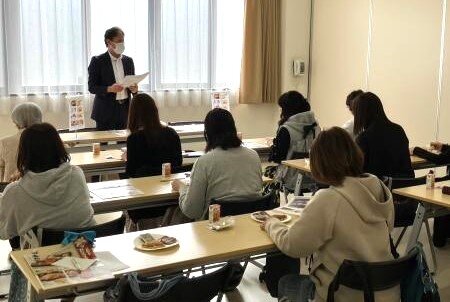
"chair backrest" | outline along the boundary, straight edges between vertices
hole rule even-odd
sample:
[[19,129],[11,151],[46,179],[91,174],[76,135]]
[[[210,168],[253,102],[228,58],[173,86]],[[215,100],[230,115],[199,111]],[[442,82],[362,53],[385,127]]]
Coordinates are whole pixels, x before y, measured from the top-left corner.
[[426,176],[422,176],[424,177],[412,178],[400,178],[384,177],[382,180],[390,190],[407,187],[425,184],[426,182]]
[[[79,133],[82,132],[89,132],[98,131],[97,128],[93,127],[87,127],[89,128],[84,128],[76,131]],[[65,128],[61,129],[57,129],[58,133],[66,133],[75,132],[72,130],[71,132],[68,128]]]
[[277,206],[276,201],[276,194],[273,190],[272,192],[263,196],[259,197],[255,199],[241,200],[217,200],[213,199],[210,204],[220,204],[221,208],[221,215],[223,216],[244,214],[273,209]]
[[120,234],[124,232],[125,221],[125,217],[123,214],[119,217],[114,217],[110,220],[99,223],[94,226],[82,228],[68,229],[43,229],[42,233],[42,237],[41,244],[43,246],[58,244],[63,240],[65,231],[82,232],[92,230],[96,232],[96,238]]
[[394,287],[398,285],[415,270],[417,264],[417,258],[419,251],[417,247],[407,255],[396,260],[380,262],[368,262],[344,260],[328,289],[328,295],[327,302],[334,302],[334,294],[339,288],[339,284],[357,290],[364,291],[364,302],[374,302],[374,292],[386,290]]
[[177,122],[168,122],[167,124],[171,126],[179,126],[195,124],[204,124],[204,122],[202,121],[179,121]]

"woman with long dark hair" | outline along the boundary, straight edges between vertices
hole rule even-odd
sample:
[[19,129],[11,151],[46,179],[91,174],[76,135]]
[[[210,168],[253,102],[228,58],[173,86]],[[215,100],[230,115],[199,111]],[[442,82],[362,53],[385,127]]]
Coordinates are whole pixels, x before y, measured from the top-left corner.
[[143,93],[135,95],[130,106],[128,121],[128,128],[131,134],[127,138],[127,155],[126,172],[129,177],[136,177],[156,175],[161,174],[161,167],[163,163],[171,163],[172,167],[178,167],[182,165],[182,154],[180,138],[174,129],[161,124],[157,107],[152,97]]
[[260,196],[262,188],[262,178],[261,163],[258,155],[255,151],[242,146],[237,134],[235,123],[231,113],[223,109],[214,109],[207,114],[205,121],[205,127],[206,153],[197,160],[193,167],[189,186],[176,179],[172,184],[173,189],[180,192],[179,205],[183,214],[192,219],[201,219],[205,217],[211,199],[224,200],[243,200]]
[[354,129],[354,133],[357,143],[364,153],[364,171],[375,175],[379,177],[386,177],[409,178],[414,177],[414,171],[411,164],[409,148],[409,141],[405,132],[401,126],[389,120],[384,110],[381,100],[373,93],[369,92],[365,92],[356,99],[353,106],[353,110],[355,118]]

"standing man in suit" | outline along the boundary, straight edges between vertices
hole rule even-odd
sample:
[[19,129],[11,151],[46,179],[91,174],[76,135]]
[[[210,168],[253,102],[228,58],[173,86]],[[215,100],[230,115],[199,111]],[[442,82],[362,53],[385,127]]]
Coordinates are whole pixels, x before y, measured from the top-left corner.
[[124,55],[123,54],[125,48],[124,43],[124,33],[119,27],[113,27],[105,31],[104,41],[108,51],[103,54],[92,57],[91,61],[88,68],[88,86],[90,93],[95,94],[94,103],[91,118],[96,121],[96,126],[98,130],[112,130],[125,129],[127,126],[127,122],[129,105],[132,93],[137,93],[138,89],[137,85],[130,86],[129,88],[125,88],[120,84],[126,75],[135,75],[135,70],[132,58]]

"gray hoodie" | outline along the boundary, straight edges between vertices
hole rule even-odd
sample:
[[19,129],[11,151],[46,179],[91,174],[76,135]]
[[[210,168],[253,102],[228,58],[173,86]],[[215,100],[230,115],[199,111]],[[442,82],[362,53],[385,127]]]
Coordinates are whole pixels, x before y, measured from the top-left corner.
[[[389,232],[393,229],[394,211],[391,193],[376,176],[368,174],[358,178],[347,177],[342,186],[319,190],[309,203],[297,221],[290,227],[272,219],[266,224],[266,229],[273,241],[281,251],[293,257],[305,257],[314,253],[315,257],[310,276],[316,287],[316,302],[326,300],[328,287],[344,259],[371,262],[393,260],[389,242]],[[356,291],[342,285],[335,296],[337,302],[346,301],[359,302],[364,300],[362,292]],[[386,301],[390,302],[399,301],[399,288],[395,288],[385,291],[377,292],[375,296],[376,301]]]
[[72,166],[68,163],[64,163],[57,168],[40,173],[28,172],[18,181],[10,184],[6,187],[0,199],[0,238],[5,239],[24,234],[34,227],[47,228],[73,228],[86,227],[94,224],[93,215],[93,210],[90,203],[89,194],[83,173],[79,167]]
[[[290,138],[290,143],[286,159],[291,159],[295,152],[299,152],[308,153],[315,138],[320,133],[320,128],[312,111],[307,111],[292,116],[279,128],[284,128],[288,130]],[[288,168],[283,165],[279,165],[276,178],[283,181],[286,187],[294,191],[298,173],[298,170],[292,168]],[[312,180],[304,176],[302,184],[303,188],[307,187],[312,181]],[[309,128],[311,132],[307,132]]]

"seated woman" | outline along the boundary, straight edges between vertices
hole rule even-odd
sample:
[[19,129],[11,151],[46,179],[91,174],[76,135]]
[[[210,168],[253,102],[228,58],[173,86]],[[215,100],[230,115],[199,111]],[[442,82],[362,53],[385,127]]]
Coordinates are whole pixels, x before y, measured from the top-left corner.
[[[281,95],[278,101],[281,111],[279,125],[275,139],[274,139],[269,160],[279,164],[283,160],[301,157],[308,157],[308,153],[315,137],[320,131],[318,124],[307,100],[298,91],[290,91]],[[296,169],[288,168],[283,165],[278,165],[276,178],[282,181],[287,189],[293,191],[295,188],[298,172]],[[304,179],[302,187],[306,187],[310,180]]]
[[159,117],[158,109],[153,98],[146,94],[141,93],[134,96],[129,109],[128,128],[131,133],[128,137],[127,142],[127,151],[126,174],[130,177],[138,177],[156,175],[161,175],[162,163],[171,163],[172,167],[180,167],[182,164],[182,155],[180,138],[174,129],[161,124]]
[[42,122],[42,112],[39,106],[33,103],[27,102],[18,105],[14,108],[11,114],[11,118],[13,122],[17,127],[19,131],[15,134],[1,139],[0,142],[0,182],[9,182],[12,176],[14,178],[17,171],[17,153],[20,137],[24,129],[34,124]]
[[[310,276],[288,275],[281,279],[279,285],[279,298],[284,297],[288,301],[326,301],[328,288],[344,259],[372,262],[394,260],[390,247],[390,232],[393,228],[394,208],[390,191],[376,176],[363,173],[363,154],[347,132],[340,128],[334,127],[320,133],[313,144],[310,153],[312,176],[318,182],[331,185],[326,189],[319,190],[312,198],[297,221],[290,227],[272,218],[261,226],[283,253],[296,258],[305,257],[315,253]],[[364,301],[363,292],[354,290],[341,286],[335,295],[337,301]],[[399,287],[375,293],[375,301],[400,301]]]
[[89,191],[82,170],[78,167],[69,164],[70,158],[55,128],[51,124],[44,123],[33,125],[25,129],[21,135],[18,153],[17,168],[21,178],[17,181],[8,185],[0,198],[0,239],[7,239],[17,236],[22,236],[34,227],[45,228],[75,228],[86,227],[94,224],[93,216],[94,212],[90,204]]
[[364,171],[375,175],[379,177],[414,178],[414,171],[411,164],[409,145],[409,141],[404,130],[401,126],[390,121],[386,115],[380,99],[374,94],[370,92],[365,92],[358,97],[355,101],[353,110],[355,118],[354,133],[356,137],[356,141],[363,152],[364,156]]
[[189,186],[179,180],[172,181],[173,190],[180,192],[179,205],[183,214],[192,219],[200,220],[206,217],[210,201],[214,199],[221,200],[243,200],[261,196],[262,184],[262,175],[260,158],[255,151],[242,146],[237,134],[234,119],[229,111],[222,109],[214,109],[207,114],[205,121],[205,127],[206,153],[197,160],[193,167]]
[[[351,114],[353,115],[353,104],[354,102],[357,98],[358,97],[364,93],[362,90],[354,90],[347,96],[346,101],[346,105]],[[343,124],[342,128],[348,132],[353,139],[354,137],[354,117],[353,117]]]
[[[42,228],[80,228],[94,225],[93,210],[90,203],[89,192],[83,172],[79,167],[71,166],[69,162],[70,158],[66,151],[57,131],[52,125],[44,123],[42,124],[35,124],[25,129],[20,138],[17,163],[20,179],[8,185],[0,198],[0,239],[7,239],[17,236],[23,236],[35,227]],[[26,281],[13,264],[10,291],[10,301],[26,301]]]

